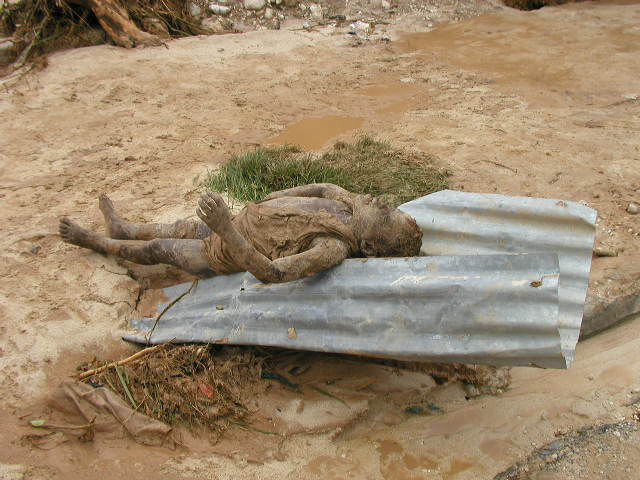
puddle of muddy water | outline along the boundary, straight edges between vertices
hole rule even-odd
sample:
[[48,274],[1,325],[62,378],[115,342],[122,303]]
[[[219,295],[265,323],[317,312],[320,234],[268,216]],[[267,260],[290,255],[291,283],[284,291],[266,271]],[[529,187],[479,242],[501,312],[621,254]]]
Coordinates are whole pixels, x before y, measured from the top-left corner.
[[[274,145],[282,145],[286,144],[297,145],[304,149],[311,150],[319,149],[339,135],[362,127],[367,117],[360,117],[332,115],[321,117],[307,118],[289,125],[278,135],[267,140],[267,144]],[[405,83],[398,81],[362,88],[352,93],[366,97],[387,97],[393,100],[404,99],[387,105],[374,111],[373,116],[381,114],[402,113],[410,108],[411,102],[405,98],[420,90],[418,86],[409,82]]]
[[[619,54],[633,55],[640,50],[640,32],[632,22],[628,22],[622,27],[610,25],[604,22],[582,29],[574,42],[568,44],[565,37],[577,29],[568,16],[525,13],[511,14],[489,14],[456,24],[446,25],[429,32],[404,33],[396,44],[399,53],[429,54],[458,68],[488,76],[495,84],[511,94],[515,93],[540,106],[565,106],[569,92],[574,102],[577,97],[588,103],[593,83],[601,81],[612,90],[613,86],[600,65],[604,62],[615,64],[610,58]],[[630,70],[629,62],[623,59],[618,62],[622,68]],[[608,49],[607,44],[612,45],[614,50]],[[592,8],[585,5],[583,9]]]
[[365,118],[361,117],[337,116],[326,116],[324,117],[308,118],[289,125],[279,135],[268,140],[267,143],[273,145],[282,145],[286,144],[297,145],[304,149],[311,150],[315,150],[320,148],[333,138],[339,135],[359,128],[364,124]]

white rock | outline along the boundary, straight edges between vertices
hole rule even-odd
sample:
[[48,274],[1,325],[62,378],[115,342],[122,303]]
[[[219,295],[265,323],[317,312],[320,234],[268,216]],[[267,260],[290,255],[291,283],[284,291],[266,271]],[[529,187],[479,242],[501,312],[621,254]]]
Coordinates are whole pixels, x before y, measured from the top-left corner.
[[310,4],[308,8],[309,8],[311,15],[311,17],[317,20],[321,20],[323,17],[323,13],[322,8],[320,5],[316,4]]
[[372,33],[372,29],[370,24],[359,20],[349,25],[351,26],[350,27],[351,33],[368,35],[368,34]]
[[226,15],[230,13],[231,9],[230,7],[216,4],[210,2],[209,6],[209,10],[213,13],[217,15]]
[[211,33],[224,33],[230,30],[229,20],[224,20],[219,17],[210,17],[203,20],[201,25]]
[[390,2],[386,0],[382,0],[381,3],[381,7],[386,10],[388,10],[392,7],[391,6]]
[[266,6],[266,0],[244,0],[243,5],[244,3],[244,8],[250,10],[260,10]]
[[264,13],[264,18],[268,20],[273,18],[274,17],[274,13],[273,9],[267,7]]
[[199,5],[195,3],[191,3],[189,7],[190,13],[194,18],[199,18],[202,14],[202,9]]
[[640,208],[639,208],[638,204],[632,202],[632,203],[629,204],[627,208],[627,212],[631,214],[636,214],[638,213]]

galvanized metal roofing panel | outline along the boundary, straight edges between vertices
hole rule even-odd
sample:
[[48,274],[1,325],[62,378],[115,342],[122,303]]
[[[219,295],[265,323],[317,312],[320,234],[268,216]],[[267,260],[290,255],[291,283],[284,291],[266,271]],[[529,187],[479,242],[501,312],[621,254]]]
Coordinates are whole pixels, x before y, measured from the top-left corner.
[[[160,320],[151,338],[144,336],[152,329],[154,320],[150,318],[135,320],[132,327],[139,330],[125,337],[129,341],[154,344],[166,342],[207,342],[272,346],[328,352],[349,353],[409,360],[478,363],[497,365],[532,365],[565,368],[558,330],[558,260],[556,254],[548,254],[449,256],[359,260],[351,259],[330,270],[306,279],[280,284],[263,284],[248,273],[222,276],[200,281],[196,290],[182,298]],[[184,284],[164,290],[169,299],[175,298],[190,287]]]
[[422,252],[427,255],[473,255],[546,252],[558,254],[560,274],[558,289],[559,301],[559,325],[563,352],[567,360],[567,368],[571,364],[580,330],[591,264],[595,231],[596,211],[579,203],[549,199],[470,193],[446,190],[423,197],[404,204],[399,208],[414,217],[423,231],[423,241]]

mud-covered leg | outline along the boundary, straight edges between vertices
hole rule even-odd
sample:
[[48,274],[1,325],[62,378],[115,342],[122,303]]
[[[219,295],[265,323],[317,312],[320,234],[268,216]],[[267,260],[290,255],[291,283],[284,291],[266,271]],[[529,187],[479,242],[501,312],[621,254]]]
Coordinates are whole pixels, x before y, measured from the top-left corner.
[[104,217],[105,223],[107,227],[108,236],[114,239],[131,240],[152,240],[158,238],[189,239],[203,239],[208,237],[212,232],[206,224],[198,219],[179,220],[171,224],[161,224],[157,223],[145,224],[139,224],[128,222],[120,217],[116,212],[113,203],[106,194],[102,194],[99,198],[99,207]]
[[210,269],[203,241],[195,239],[155,239],[150,241],[132,240],[122,240],[112,239],[92,232],[81,227],[74,222],[67,218],[63,218],[60,223],[59,232],[65,242],[106,254],[110,254],[138,264],[146,265],[163,264],[172,265],[195,275],[208,276],[213,273]]

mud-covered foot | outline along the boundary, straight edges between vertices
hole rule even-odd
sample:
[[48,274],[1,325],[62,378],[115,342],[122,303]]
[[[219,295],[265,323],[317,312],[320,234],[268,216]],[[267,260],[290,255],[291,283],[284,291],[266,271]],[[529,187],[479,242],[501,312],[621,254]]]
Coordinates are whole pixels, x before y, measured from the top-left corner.
[[232,218],[231,213],[225,201],[219,193],[211,192],[202,194],[196,212],[199,217],[210,229],[219,234],[231,226],[231,222]]
[[67,217],[63,217],[60,221],[59,228],[60,235],[65,242],[97,251],[101,253],[106,253],[101,236],[81,227]]
[[113,203],[106,194],[101,194],[99,198],[99,207],[104,217],[105,224],[106,224],[108,236],[114,239],[122,239],[124,240],[132,238],[130,228],[127,222],[120,218],[116,213]]

